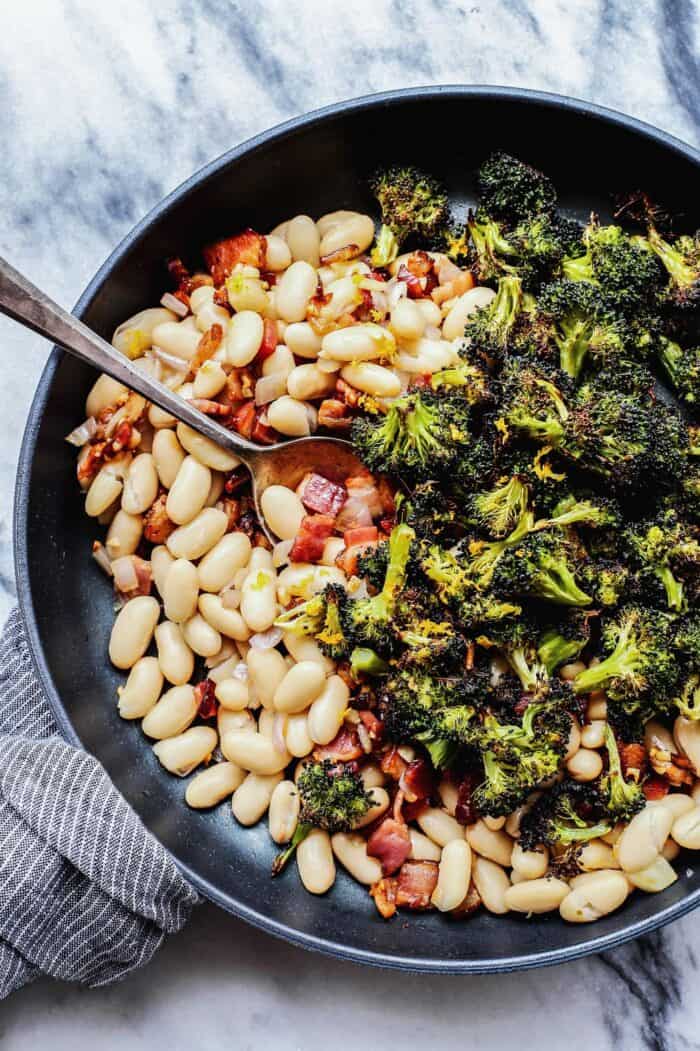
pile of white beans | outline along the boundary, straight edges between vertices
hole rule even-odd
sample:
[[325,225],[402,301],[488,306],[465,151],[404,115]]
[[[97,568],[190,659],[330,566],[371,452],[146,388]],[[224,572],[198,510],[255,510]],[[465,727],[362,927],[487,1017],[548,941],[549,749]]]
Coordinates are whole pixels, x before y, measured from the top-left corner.
[[[118,710],[123,719],[139,720],[159,762],[171,775],[190,776],[184,798],[192,808],[210,808],[230,798],[233,815],[241,825],[252,826],[267,813],[271,837],[277,845],[290,842],[299,819],[300,799],[294,783],[309,753],[333,740],[345,722],[357,725],[347,684],[313,639],[275,628],[274,621],[293,599],[307,599],[331,582],[348,584],[335,562],[344,545],[340,536],[328,539],[319,564],[288,564],[288,550],[305,513],[299,494],[281,485],[268,488],[261,501],[267,524],[282,542],[273,551],[253,546],[245,532],[229,531],[228,514],[219,506],[226,475],[238,465],[236,458],[154,406],[146,404],[110,378],[101,375],[87,397],[86,416],[95,418],[118,405],[107,427],[112,431],[123,417],[136,425],[138,442],[105,463],[87,487],[85,511],[108,528],[104,549],[112,564],[137,552],[143,535],[144,518],[162,490],[167,490],[165,509],[174,531],[150,552],[150,568],[157,593],[130,598],[117,615],[108,645],[111,662],[129,676],[119,691]],[[144,310],[117,328],[112,344],[187,398],[216,399],[233,367],[257,367],[256,402],[266,408],[267,422],[284,436],[307,435],[317,428],[317,402],[333,393],[338,376],[359,392],[389,401],[400,394],[414,375],[431,373],[454,362],[467,316],[494,296],[488,288],[463,290],[459,270],[438,256],[445,278],[438,296],[412,301],[400,281],[377,282],[362,258],[375,236],[370,217],[342,210],[317,220],[297,215],[267,235],[265,270],[278,276],[271,288],[255,267],[238,266],[227,289],[233,314],[215,303],[213,286],[203,283],[191,293],[189,312],[165,295],[165,306]],[[455,820],[456,788],[444,780],[439,789],[442,806],[425,808],[410,831],[412,860],[436,862],[439,874],[431,902],[438,910],[457,913],[474,887],[488,912],[537,914],[557,910],[567,922],[590,922],[618,908],[634,888],[659,892],[678,878],[671,864],[681,848],[700,849],[700,781],[689,791],[651,802],[630,823],[584,845],[579,858],[580,874],[568,880],[553,874],[549,850],[525,851],[517,843],[523,808],[506,819],[485,818],[466,828]],[[302,883],[313,894],[325,893],[335,881],[337,860],[357,881],[370,887],[382,878],[380,861],[368,855],[362,829],[390,809],[387,781],[370,749],[360,773],[374,802],[356,830],[331,836],[316,828],[300,844],[295,855]],[[588,782],[601,774],[606,722],[605,696],[591,696],[584,725],[574,724],[564,765],[573,778]],[[696,776],[700,770],[700,724],[678,718],[673,733],[652,722],[646,732],[657,748],[688,759]],[[198,721],[198,697],[192,682],[197,659],[204,661],[219,704],[215,727]],[[225,335],[215,355],[183,382],[201,339],[216,323]],[[337,320],[355,307],[362,289],[372,292],[378,320],[338,327]],[[266,319],[276,322],[278,346],[258,368],[255,364]],[[308,319],[318,284],[330,298],[319,313],[326,333]],[[343,249],[344,262],[322,263],[321,259]],[[562,670],[565,677],[575,678],[582,666],[574,664]],[[402,747],[404,760],[415,757],[411,747]]]

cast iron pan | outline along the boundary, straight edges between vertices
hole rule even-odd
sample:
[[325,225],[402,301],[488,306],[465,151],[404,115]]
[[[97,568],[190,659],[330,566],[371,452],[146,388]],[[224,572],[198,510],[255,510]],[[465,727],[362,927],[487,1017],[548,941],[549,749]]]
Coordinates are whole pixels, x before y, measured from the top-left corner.
[[[63,438],[84,416],[84,397],[95,377],[89,368],[54,349],[38,387],[25,434],[17,478],[15,528],[18,591],[36,666],[65,737],[96,755],[149,829],[161,840],[188,878],[207,897],[242,918],[292,942],[352,960],[396,968],[447,973],[503,971],[555,963],[612,947],[684,914],[700,902],[700,865],[692,872],[681,864],[679,881],[658,896],[638,894],[624,908],[592,926],[565,925],[557,915],[530,920],[514,915],[495,917],[484,912],[464,923],[451,922],[434,913],[382,921],[365,891],[340,871],[333,891],[320,899],[305,893],[292,866],[274,882],[268,875],[275,851],[264,822],[250,831],[237,826],[226,803],[209,813],[190,811],[183,802],[184,782],[162,771],[139,727],[120,720],[114,703],[121,676],[107,663],[107,643],[113,618],[111,586],[89,555],[96,526],[85,516],[75,477],[75,454]],[[108,339],[117,323],[146,306],[157,304],[168,283],[163,260],[174,254],[196,263],[201,245],[249,225],[263,230],[296,213],[320,214],[340,208],[372,210],[365,180],[377,165],[412,162],[443,176],[453,196],[468,204],[472,198],[471,171],[491,149],[502,147],[544,169],[557,182],[563,206],[583,219],[592,207],[609,216],[611,192],[641,186],[685,215],[688,230],[700,225],[698,197],[699,152],[644,124],[585,103],[537,93],[500,88],[446,87],[394,92],[340,104],[291,121],[238,146],[191,178],[152,211],[111,255],[78,302],[75,313]]]

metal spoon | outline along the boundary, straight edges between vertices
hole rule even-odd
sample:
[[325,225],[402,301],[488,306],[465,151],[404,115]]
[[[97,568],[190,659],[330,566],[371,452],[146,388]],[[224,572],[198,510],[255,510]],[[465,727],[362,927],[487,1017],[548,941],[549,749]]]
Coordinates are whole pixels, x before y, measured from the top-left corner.
[[307,437],[267,446],[260,446],[223,427],[155,379],[138,370],[131,361],[31,283],[8,263],[0,257],[0,311],[60,346],[77,357],[119,381],[236,456],[252,475],[254,501],[260,522],[269,534],[260,505],[261,495],[268,486],[278,483],[294,488],[308,471],[315,470],[334,481],[341,481],[359,469],[360,464],[347,441],[330,437]]

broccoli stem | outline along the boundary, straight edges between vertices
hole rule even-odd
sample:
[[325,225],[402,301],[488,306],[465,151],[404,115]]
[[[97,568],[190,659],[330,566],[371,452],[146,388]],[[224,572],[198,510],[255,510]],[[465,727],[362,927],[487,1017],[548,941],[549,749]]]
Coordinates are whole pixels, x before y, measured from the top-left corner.
[[352,652],[350,660],[351,668],[351,673],[355,679],[362,674],[373,676],[380,676],[388,673],[390,669],[389,666],[375,651],[368,647],[355,647]]
[[560,605],[577,606],[589,605],[592,599],[579,588],[572,573],[564,563],[551,561],[549,561],[536,576],[536,584],[537,592],[540,596]]
[[675,579],[669,567],[661,566],[655,569],[656,574],[663,584],[666,594],[669,608],[675,611],[679,612],[683,610],[685,602],[685,597],[683,584]]
[[590,692],[604,688],[614,678],[634,678],[638,670],[641,655],[637,646],[629,625],[624,625],[621,630],[613,653],[598,665],[588,668],[579,674],[574,681],[574,690],[577,694]]
[[281,873],[299,845],[311,831],[313,827],[310,823],[300,822],[297,826],[289,846],[282,852],[276,856],[273,862],[271,874],[274,877]]
[[660,260],[675,284],[680,288],[691,288],[697,280],[697,273],[695,269],[685,262],[681,254],[661,236],[655,227],[651,226],[648,231],[647,239],[648,244]]

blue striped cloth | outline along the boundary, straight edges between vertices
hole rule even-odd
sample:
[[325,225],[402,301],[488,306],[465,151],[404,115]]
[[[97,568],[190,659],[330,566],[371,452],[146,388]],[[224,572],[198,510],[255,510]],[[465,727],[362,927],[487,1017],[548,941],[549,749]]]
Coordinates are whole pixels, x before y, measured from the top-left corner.
[[0,999],[43,973],[59,979],[99,986],[115,981],[151,959],[166,935],[181,930],[198,898],[160,844],[150,834],[111,783],[104,769],[93,757],[63,742],[35,674],[18,611],[12,612],[0,639]]

